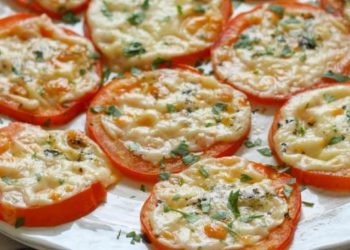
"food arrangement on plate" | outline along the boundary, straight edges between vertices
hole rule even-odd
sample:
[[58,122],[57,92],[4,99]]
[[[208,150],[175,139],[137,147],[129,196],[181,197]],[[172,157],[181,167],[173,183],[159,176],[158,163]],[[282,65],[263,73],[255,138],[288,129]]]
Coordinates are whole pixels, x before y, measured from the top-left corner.
[[[156,249],[286,249],[292,241],[301,213],[301,184],[337,192],[350,190],[348,169],[350,110],[350,80],[350,24],[348,18],[348,1],[321,1],[319,6],[293,1],[278,1],[262,3],[251,10],[234,16],[230,0],[144,0],[132,1],[114,0],[16,0],[32,13],[19,13],[0,19],[0,76],[2,80],[0,91],[0,113],[16,120],[0,130],[0,219],[15,227],[51,227],[74,221],[90,213],[106,200],[107,191],[117,183],[121,176],[154,186],[140,213],[140,222],[144,239]],[[234,155],[244,142],[249,148],[262,143],[247,140],[251,128],[252,112],[251,103],[275,105],[278,109],[269,132],[270,148],[260,149],[261,154],[274,156],[280,167],[251,161]],[[57,127],[66,124],[82,112],[86,113],[85,132]],[[84,37],[55,23],[62,21],[76,23],[82,11],[84,18]],[[141,241],[134,232],[133,241]]]

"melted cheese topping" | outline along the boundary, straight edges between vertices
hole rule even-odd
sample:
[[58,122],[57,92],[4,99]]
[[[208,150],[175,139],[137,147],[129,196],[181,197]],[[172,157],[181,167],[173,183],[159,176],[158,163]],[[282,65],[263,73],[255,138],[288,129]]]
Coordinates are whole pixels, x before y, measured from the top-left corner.
[[98,47],[116,69],[148,65],[158,58],[167,59],[183,55],[200,51],[211,45],[216,39],[222,28],[225,21],[221,10],[222,0],[151,0],[147,1],[143,0],[119,0],[115,1],[107,0],[93,0],[90,5],[87,14],[87,20],[91,29],[93,39]]
[[35,0],[35,2],[39,3],[41,6],[48,10],[55,12],[64,12],[68,10],[74,9],[74,8],[78,7],[83,4],[86,0]]
[[[47,109],[56,109],[68,107],[72,103],[94,89],[99,82],[99,77],[94,66],[95,62],[88,54],[94,51],[92,44],[86,39],[78,36],[68,35],[60,28],[53,24],[47,16],[43,15],[42,16],[28,19],[14,24],[6,28],[0,29],[0,97],[25,110],[35,112],[41,111]],[[43,32],[50,34],[50,37],[43,37]]]
[[0,133],[1,139],[0,170],[0,203],[8,203],[18,207],[27,207],[48,205],[66,199],[75,195],[86,189],[92,184],[99,181],[106,187],[110,185],[116,181],[116,177],[112,173],[110,164],[98,146],[82,133],[74,130],[58,131],[45,131],[39,127],[23,124],[23,129],[14,136],[12,141],[4,140],[4,135]]
[[[285,216],[288,212],[288,205],[285,199],[278,196],[272,186],[271,181],[255,169],[249,161],[236,157],[228,157],[217,159],[209,159],[201,161],[179,174],[172,175],[168,181],[158,183],[154,188],[154,194],[158,201],[157,206],[149,215],[150,223],[154,233],[163,244],[176,249],[204,249],[208,250],[227,249],[239,249],[253,245],[267,237],[270,231],[284,222]],[[235,216],[232,211],[228,208],[229,196],[239,190],[238,203],[239,216]],[[225,237],[217,238],[222,228],[227,233]],[[250,176],[251,180],[247,182],[242,181],[242,175]],[[207,174],[207,179],[203,174],[204,170]]]
[[350,156],[350,138],[349,134],[350,130],[350,86],[334,86],[306,92],[296,96],[289,101],[281,110],[281,117],[279,123],[279,127],[273,139],[275,143],[277,151],[281,159],[289,165],[306,170],[336,171],[349,168]]
[[262,97],[279,96],[287,96],[292,92],[311,86],[320,81],[323,75],[330,69],[337,73],[349,63],[350,53],[350,39],[348,27],[343,20],[321,11],[293,10],[285,8],[283,17],[269,10],[268,4],[262,9],[245,16],[246,21],[255,23],[259,20],[258,24],[252,25],[243,32],[234,44],[224,45],[215,50],[214,57],[217,62],[216,73],[223,79],[246,91]]
[[146,160],[156,164],[163,160],[174,156],[172,152],[182,144],[187,146],[188,151],[198,153],[219,142],[232,142],[243,137],[250,125],[250,107],[244,95],[228,86],[220,83],[215,79],[186,71],[164,70],[145,73],[137,77],[124,80],[119,84],[142,82],[131,89],[118,95],[113,101],[114,108],[117,108],[121,115],[117,117],[105,113],[100,116],[103,127],[110,137],[115,140],[119,139],[130,151]]

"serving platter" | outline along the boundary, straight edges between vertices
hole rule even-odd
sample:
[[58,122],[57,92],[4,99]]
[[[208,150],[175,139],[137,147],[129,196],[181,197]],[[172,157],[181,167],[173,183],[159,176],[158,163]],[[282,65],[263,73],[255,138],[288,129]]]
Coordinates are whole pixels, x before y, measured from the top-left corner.
[[[16,229],[0,221],[0,233],[24,244],[39,249],[73,249],[77,250],[102,249],[151,249],[150,245],[143,241],[135,242],[126,235],[131,232],[140,233],[139,213],[142,205],[152,187],[144,183],[138,183],[123,177],[119,183],[108,192],[107,201],[90,214],[79,220],[61,226],[50,228],[22,228]],[[326,192],[315,188],[305,187],[302,193],[302,200],[307,203],[303,206],[302,215],[290,249],[300,250],[305,249],[350,249],[350,224],[346,222],[350,221],[350,194]],[[252,103],[253,114],[252,118],[252,129],[248,139],[254,141],[260,138],[262,142],[260,146],[249,148],[243,145],[236,154],[251,160],[268,164],[277,165],[272,157],[263,156],[256,149],[267,148],[267,133],[271,124],[276,108],[271,106],[260,105]],[[0,18],[16,12],[24,12],[11,0],[0,0]],[[69,124],[55,129],[73,128],[83,130],[85,126],[85,115],[81,114]],[[254,3],[243,3],[244,1],[235,2],[235,14],[251,9]],[[82,22],[72,26],[61,23],[59,24],[73,29],[82,35]],[[0,122],[2,126],[6,126],[11,120],[2,116]],[[301,1],[314,3],[316,1]]]

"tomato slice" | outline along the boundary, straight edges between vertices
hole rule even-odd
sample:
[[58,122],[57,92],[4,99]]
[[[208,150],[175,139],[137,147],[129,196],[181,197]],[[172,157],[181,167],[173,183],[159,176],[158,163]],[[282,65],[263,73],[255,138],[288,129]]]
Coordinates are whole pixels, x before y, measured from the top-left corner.
[[[261,24],[263,18],[257,14],[268,6],[272,6],[271,12],[274,12],[277,17],[279,9],[282,14],[288,10],[296,12],[303,11],[312,15],[325,12],[320,8],[312,5],[300,3],[296,1],[275,1],[269,4],[260,5],[250,11],[241,14],[230,20],[226,28],[222,33],[220,37],[212,49],[212,59],[214,71],[217,77],[221,80],[244,92],[250,99],[257,102],[275,105],[277,104],[281,104],[290,98],[295,93],[310,88],[310,84],[304,84],[308,86],[295,87],[295,90],[291,90],[285,93],[279,92],[277,91],[269,93],[264,90],[258,90],[254,87],[249,87],[256,85],[257,81],[262,82],[261,80],[250,77],[251,80],[248,85],[246,82],[238,80],[230,80],[228,74],[232,71],[236,72],[236,75],[242,74],[243,70],[239,71],[239,68],[234,68],[230,71],[227,67],[225,75],[221,69],[226,61],[233,64],[234,56],[230,54],[232,50],[231,48],[238,42],[243,32],[256,25]],[[247,63],[247,68],[244,72],[252,73],[254,69],[258,72],[261,62],[255,62],[253,57],[251,62]],[[349,61],[345,62],[347,63],[336,65],[334,71],[340,74],[346,74],[349,70]],[[261,57],[272,55],[276,58],[278,58],[278,53],[264,51],[268,54],[259,54],[256,58]],[[322,74],[316,77],[318,80],[311,87],[323,83]],[[245,65],[248,56],[240,55],[243,59],[235,64],[236,65],[240,63]],[[281,88],[280,84],[281,80],[276,77],[276,89]],[[270,72],[264,75],[267,83],[270,79]],[[229,52],[225,55],[222,51],[225,46]],[[262,84],[260,88],[266,88]],[[231,62],[228,58],[233,58]],[[272,9],[276,6],[276,9]]]
[[[0,97],[0,113],[4,114],[17,120],[39,125],[49,126],[64,125],[85,109],[88,103],[98,90],[100,86],[100,82],[102,78],[102,66],[100,60],[95,60],[93,67],[98,79],[95,84],[95,87],[87,92],[77,99],[72,101],[67,105],[60,105],[52,106],[33,111],[29,111],[22,108],[16,103],[4,97]],[[1,19],[0,22],[1,29],[9,28],[15,24],[38,17],[34,15],[25,13],[20,13]],[[52,37],[52,31],[43,29],[41,33],[43,37],[50,38]],[[61,28],[65,33],[72,36],[80,36],[67,28]]]
[[[243,249],[271,249],[282,250],[288,247],[293,238],[295,230],[301,214],[301,197],[299,183],[291,183],[291,176],[285,173],[280,174],[270,167],[260,163],[250,162],[250,166],[262,174],[267,178],[272,180],[272,185],[278,195],[285,198],[288,204],[288,216],[286,216],[283,223],[270,231],[267,237],[263,239],[254,245],[242,248]],[[179,249],[167,246],[158,239],[159,236],[155,235],[152,228],[149,217],[154,210],[161,202],[160,198],[155,195],[155,191],[152,191],[150,195],[143,205],[140,215],[141,225],[142,232],[145,234],[155,248],[161,250],[172,250]],[[283,191],[286,185],[293,187],[289,197],[284,196]],[[156,185],[164,185],[162,182]],[[235,159],[239,157],[231,157]],[[156,189],[155,185],[154,189]]]
[[[144,80],[142,75],[136,77],[128,77],[124,79],[112,81],[103,87],[95,97],[91,103],[87,116],[86,129],[88,135],[97,142],[118,169],[127,176],[140,181],[155,182],[159,179],[160,172],[169,172],[173,173],[181,171],[187,167],[179,157],[172,158],[172,157],[160,161],[156,163],[143,159],[140,155],[136,155],[128,149],[122,141],[121,136],[117,139],[110,136],[102,124],[101,120],[104,114],[95,112],[94,107],[106,107],[112,105],[116,106],[118,110],[124,106],[119,103],[118,105],[119,100],[124,93],[129,93],[143,85]],[[238,138],[228,142],[218,142],[208,147],[205,147],[199,151],[194,151],[190,153],[201,153],[200,157],[208,157],[206,156],[220,157],[233,154],[241,145],[249,133],[250,129],[250,111],[242,122],[242,132]],[[185,65],[179,67],[184,70],[170,70],[171,74],[178,74],[178,75],[190,73],[195,77],[201,77],[197,70]],[[144,73],[148,78],[159,79],[166,79],[169,69]],[[243,99],[241,104],[244,109],[250,105]],[[126,116],[122,116],[116,119],[118,124],[124,120]],[[150,74],[155,76],[149,77]],[[228,89],[229,93],[232,90]],[[152,89],[151,84],[149,88]]]
[[303,91],[296,95],[283,105],[276,113],[268,135],[269,143],[272,152],[275,158],[279,165],[283,166],[287,165],[287,166],[291,167],[291,175],[295,176],[300,182],[309,185],[324,189],[338,191],[350,191],[350,182],[349,171],[345,169],[340,169],[336,171],[324,171],[308,170],[304,170],[298,166],[294,165],[289,165],[284,162],[281,158],[280,153],[277,149],[276,143],[274,138],[279,128],[281,122],[286,119],[281,117],[281,110],[289,104],[295,98],[302,94],[330,87],[343,86],[350,86],[350,83],[341,84],[325,84],[311,89],[306,91]]
[[91,0],[86,0],[81,3],[73,8],[69,9],[65,9],[64,11],[58,11],[60,10],[54,11],[49,9],[42,5],[38,2],[34,0],[16,0],[17,3],[26,8],[38,13],[44,13],[51,17],[52,18],[57,19],[61,19],[63,15],[69,12],[73,12],[73,13],[77,14],[86,9],[86,8]]
[[[171,58],[170,59],[173,64],[187,64],[193,66],[198,62],[202,60],[210,59],[211,49],[212,46],[210,46],[206,48],[189,54],[182,55]],[[83,28],[85,36],[89,38],[94,44],[96,49],[99,51],[102,56],[104,62],[107,62],[107,58],[99,47],[95,41],[95,40],[92,35],[92,30],[88,21],[87,14],[88,13],[85,13],[84,24]],[[233,14],[232,9],[233,11],[232,1],[228,0],[223,0],[222,3],[221,7],[221,11],[223,14],[223,22],[224,20],[223,28],[225,28],[227,23],[232,15]],[[142,68],[146,70],[150,70],[153,66],[149,64],[150,65],[143,65]]]
[[[35,187],[31,185],[43,185],[47,188],[51,188],[51,191],[60,192],[54,185],[53,181],[52,170],[53,165],[49,165],[51,170],[39,172],[34,175],[33,170],[25,170],[27,181],[32,178],[36,179],[37,184],[28,183],[25,187],[21,186],[23,179],[18,176],[12,176],[2,168],[1,175],[1,186],[7,188],[7,185],[19,185],[11,195],[9,190],[2,190],[2,200],[0,203],[0,219],[8,223],[17,227],[21,226],[32,227],[46,227],[60,225],[77,219],[88,214],[98,207],[98,205],[106,200],[106,188],[111,184],[115,182],[115,177],[109,177],[107,182],[98,180],[99,176],[90,184],[88,184],[76,193],[69,194],[63,198],[50,198],[54,202],[45,204],[31,204],[20,195],[21,192],[26,193],[19,188],[26,188],[33,187],[33,195],[39,195],[44,200],[44,193],[40,193],[47,190],[43,186]],[[3,158],[5,162],[9,160],[12,155],[13,150],[16,151],[12,145],[13,141],[18,141],[22,137],[17,137],[19,133],[29,128],[36,128],[35,132],[42,129],[23,123],[15,122],[7,126],[0,129],[0,156],[4,153],[8,154]],[[80,136],[72,138],[73,146],[77,146],[88,147],[91,143],[93,151],[94,144],[86,137],[82,138]],[[75,187],[68,183],[63,189],[73,191]],[[34,162],[40,160],[36,157],[33,164],[41,164]],[[39,149],[34,155],[41,153]],[[16,204],[20,199],[23,203]],[[49,194],[55,195],[49,192],[47,197],[51,197]],[[36,140],[40,140],[40,134]],[[59,185],[65,185],[64,181]],[[51,150],[54,153],[59,151]],[[27,136],[27,140],[32,140]],[[82,169],[81,174],[85,174]],[[15,197],[10,200],[10,196]],[[19,178],[15,180],[11,178]]]

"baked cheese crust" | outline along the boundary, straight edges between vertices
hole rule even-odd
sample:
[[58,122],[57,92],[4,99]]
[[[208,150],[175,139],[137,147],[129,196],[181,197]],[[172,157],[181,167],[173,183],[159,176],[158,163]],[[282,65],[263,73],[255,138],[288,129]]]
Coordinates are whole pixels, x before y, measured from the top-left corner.
[[100,78],[95,67],[95,59],[90,56],[95,54],[93,46],[87,39],[66,33],[59,27],[54,24],[46,15],[26,19],[0,29],[0,79],[1,83],[0,92],[0,97],[8,102],[12,105],[16,105],[21,109],[35,113],[40,112],[45,114],[45,110],[54,109],[57,113],[69,106],[73,102],[77,100],[97,88]]
[[[100,113],[100,120],[105,131],[112,140],[119,140],[134,154],[154,164],[159,164],[162,160],[172,158],[177,155],[183,155],[187,152],[195,153],[198,158],[204,150],[217,143],[229,143],[240,139],[246,135],[250,127],[250,106],[244,94],[218,82],[215,78],[203,76],[184,70],[160,70],[144,73],[138,76],[124,79],[117,82],[117,86],[123,86],[124,91],[117,93],[109,91],[111,98],[104,97],[100,100],[94,101],[94,105],[100,104],[89,109],[95,113]],[[108,105],[101,104],[107,99]]]
[[92,0],[87,12],[87,21],[90,28],[93,40],[97,46],[106,57],[115,70],[127,69],[133,66],[143,67],[150,64],[159,58],[167,60],[176,57],[201,51],[212,45],[221,31],[225,22],[221,7],[224,0],[199,0],[195,1],[191,0],[137,0],[133,1],[119,0],[114,1],[108,0]]
[[294,97],[280,110],[280,119],[278,124],[278,128],[274,135],[273,139],[278,155],[282,161],[291,166],[299,168],[303,170],[326,171],[332,172],[349,169],[350,153],[350,138],[349,134],[350,118],[350,85],[336,85],[330,87],[322,88],[305,92]]
[[106,187],[116,182],[117,178],[112,172],[111,167],[104,154],[96,144],[81,132],[73,130],[57,130],[45,131],[39,127],[20,123],[20,129],[9,139],[7,133],[0,133],[0,146],[1,150],[0,159],[0,204],[9,204],[16,207],[30,207],[43,206],[59,202],[75,195],[83,191],[93,184],[99,181]]
[[290,94],[318,83],[326,72],[330,70],[339,73],[350,61],[350,37],[347,23],[342,19],[315,9],[311,11],[305,8],[290,8],[266,3],[263,8],[246,15],[244,19],[249,22],[257,23],[245,29],[234,43],[222,45],[214,50],[213,58],[216,62],[215,71],[220,78],[234,85],[240,89],[260,97],[278,97],[285,98]]
[[[288,205],[286,200],[278,195],[271,184],[271,180],[255,169],[249,161],[236,157],[226,157],[217,159],[207,159],[199,162],[179,174],[172,175],[169,180],[156,184],[154,188],[154,194],[158,202],[154,210],[149,212],[149,220],[154,234],[161,243],[175,249],[205,249],[209,250],[226,249],[239,249],[250,247],[267,237],[272,230],[282,224],[288,211]],[[235,206],[238,210],[235,215],[227,204]],[[222,229],[224,233],[219,238],[215,238]],[[236,205],[231,201],[238,195]],[[217,231],[215,235],[212,230]]]

